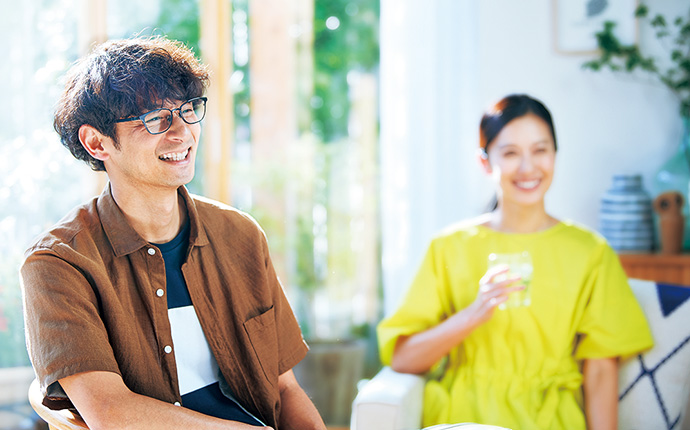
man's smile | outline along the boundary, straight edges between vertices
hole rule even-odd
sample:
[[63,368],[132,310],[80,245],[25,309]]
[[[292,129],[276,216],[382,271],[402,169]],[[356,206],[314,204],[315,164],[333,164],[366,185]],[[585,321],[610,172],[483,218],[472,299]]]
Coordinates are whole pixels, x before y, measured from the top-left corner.
[[171,152],[163,154],[159,156],[159,159],[165,161],[181,161],[187,158],[191,150],[191,148],[187,148],[187,149],[181,152]]

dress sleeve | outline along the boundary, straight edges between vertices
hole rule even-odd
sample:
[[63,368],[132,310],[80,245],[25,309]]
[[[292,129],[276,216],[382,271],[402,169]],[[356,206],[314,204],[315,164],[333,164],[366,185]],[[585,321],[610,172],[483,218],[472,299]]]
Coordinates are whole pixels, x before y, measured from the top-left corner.
[[399,337],[409,335],[423,331],[436,325],[441,321],[444,315],[444,308],[441,295],[442,287],[442,277],[438,271],[441,256],[437,246],[432,242],[412,283],[394,313],[382,321],[377,328],[380,356],[384,365],[390,365],[396,343]]
[[585,287],[582,299],[584,309],[577,330],[579,341],[575,353],[576,359],[599,358],[628,356],[649,348],[653,345],[653,339],[645,316],[627,281],[627,277],[616,254],[608,245],[604,244],[600,253],[600,258],[595,258],[589,275],[585,280]]

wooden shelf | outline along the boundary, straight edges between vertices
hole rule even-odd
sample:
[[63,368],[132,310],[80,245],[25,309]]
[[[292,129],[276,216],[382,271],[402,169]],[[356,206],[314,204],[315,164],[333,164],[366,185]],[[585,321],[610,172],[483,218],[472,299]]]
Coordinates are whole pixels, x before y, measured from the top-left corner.
[[686,286],[690,286],[690,254],[667,255],[657,254],[619,254],[620,261],[628,277],[666,283]]

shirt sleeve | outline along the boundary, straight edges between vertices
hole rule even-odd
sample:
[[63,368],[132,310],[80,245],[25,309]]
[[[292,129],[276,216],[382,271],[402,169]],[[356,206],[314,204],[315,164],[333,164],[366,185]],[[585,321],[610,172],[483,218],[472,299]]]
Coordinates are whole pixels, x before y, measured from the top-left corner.
[[575,352],[576,359],[599,358],[628,356],[649,348],[654,344],[646,318],[629,285],[624,271],[616,254],[608,245],[604,244],[598,258],[593,259],[593,265],[585,282],[584,310],[577,329],[580,341]]
[[101,371],[120,372],[109,342],[107,332],[99,315],[98,299],[83,273],[50,250],[38,250],[28,255],[21,269],[27,349],[43,393],[48,392],[48,400],[65,407],[66,396],[59,389],[54,396],[48,388],[62,378],[86,371]]
[[443,277],[438,272],[440,252],[432,241],[413,281],[396,310],[393,314],[381,321],[377,328],[378,341],[381,359],[384,365],[390,365],[395,347],[398,340],[401,336],[408,336],[428,329],[438,324],[444,318],[444,308],[441,296]]

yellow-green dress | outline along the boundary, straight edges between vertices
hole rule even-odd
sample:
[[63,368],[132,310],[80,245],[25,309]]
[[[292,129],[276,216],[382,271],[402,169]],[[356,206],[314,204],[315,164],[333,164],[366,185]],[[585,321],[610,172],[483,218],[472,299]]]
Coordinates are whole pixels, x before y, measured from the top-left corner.
[[534,265],[530,306],[495,311],[491,319],[474,331],[438,364],[440,376],[427,382],[424,403],[424,426],[442,423],[472,422],[507,427],[517,430],[586,429],[582,405],[580,359],[630,355],[651,347],[653,342],[646,319],[628,284],[626,276],[615,253],[601,236],[571,222],[561,222],[547,230],[528,234],[501,233],[480,225],[461,223],[444,231],[432,241],[415,279],[395,312],[380,323],[378,330],[380,352],[383,363],[389,366],[397,338],[429,329],[456,312],[469,306],[477,296],[479,281],[486,271],[488,254],[529,251]]

